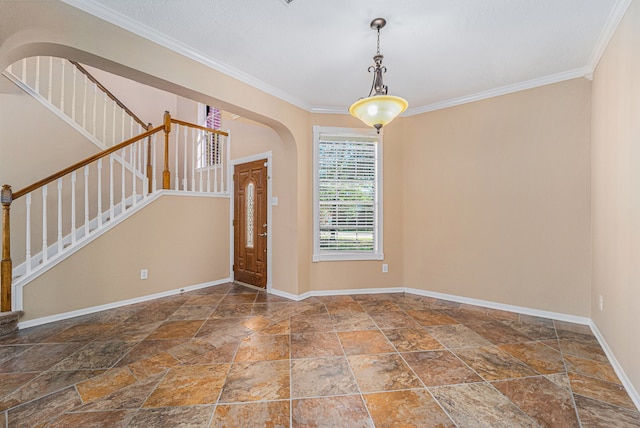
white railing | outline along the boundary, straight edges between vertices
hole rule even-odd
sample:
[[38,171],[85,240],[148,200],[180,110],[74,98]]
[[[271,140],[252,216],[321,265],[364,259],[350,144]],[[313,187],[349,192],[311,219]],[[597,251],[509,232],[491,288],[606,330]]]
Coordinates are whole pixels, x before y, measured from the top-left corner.
[[186,125],[178,121],[172,121],[173,146],[175,163],[173,177],[173,189],[194,192],[217,193],[227,193],[227,181],[226,173],[227,157],[229,153],[229,141],[226,136],[192,125]]
[[66,121],[82,130],[103,148],[109,147],[140,134],[149,127],[143,122],[99,82],[81,65],[63,58],[47,57],[32,57],[23,59],[9,66],[3,74],[13,81],[39,101],[63,117]]
[[119,159],[130,165],[140,164],[145,165],[149,162],[154,170],[159,164],[157,159],[148,157],[148,138],[142,138],[103,157],[98,158],[69,171],[52,181],[22,193],[17,192],[11,206],[13,217],[12,237],[16,264],[13,270],[13,280],[18,280],[37,273],[48,265],[63,257],[69,252],[126,215],[149,197],[148,177],[142,176],[134,169],[123,166]]
[[[150,200],[151,195],[162,189],[183,192],[222,195],[228,195],[229,134],[170,118],[166,112],[164,124],[106,150],[26,188],[12,194],[11,211],[12,215],[11,236],[14,286],[23,285],[49,266],[61,260],[81,245],[97,236]],[[171,177],[169,184],[163,182],[165,175]],[[164,166],[174,166],[174,171],[167,170]]]

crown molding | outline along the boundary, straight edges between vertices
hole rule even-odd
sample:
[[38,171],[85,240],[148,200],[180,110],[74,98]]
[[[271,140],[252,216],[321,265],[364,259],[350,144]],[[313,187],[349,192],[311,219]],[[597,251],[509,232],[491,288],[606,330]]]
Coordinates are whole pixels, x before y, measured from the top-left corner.
[[588,66],[591,70],[595,70],[604,52],[631,3],[631,0],[618,0],[612,9],[612,10],[593,50],[589,61]]
[[312,113],[327,114],[348,114],[348,107],[344,107],[340,108],[341,107],[318,106],[315,106],[310,109],[311,114]]
[[217,61],[190,47],[143,24],[139,23],[92,0],[61,0],[62,2],[89,14],[173,51],[260,90],[268,94],[308,111],[312,110],[311,106],[302,100],[263,81],[223,63]]
[[582,77],[589,79],[593,70],[587,67],[580,68],[538,78],[477,93],[440,102],[407,110],[402,116],[407,117],[433,111],[482,100],[534,88],[564,81]]
[[[469,103],[525,90],[582,77],[591,80],[593,75],[593,70],[589,66],[580,68],[538,78],[468,95],[418,107],[409,109],[399,116],[403,117],[407,117]],[[347,114],[344,109],[332,107],[315,107],[311,109],[311,113],[334,114]]]
[[[231,77],[295,106],[312,113],[325,114],[348,114],[345,107],[313,106],[290,94],[248,74],[223,63],[217,61],[143,24],[134,21],[126,16],[112,10],[93,0],[61,0],[62,2],[176,52]],[[468,95],[418,107],[409,109],[400,116],[407,117],[477,101],[581,77],[591,80],[595,69],[609,42],[630,4],[632,0],[617,0],[586,66],[580,68]]]

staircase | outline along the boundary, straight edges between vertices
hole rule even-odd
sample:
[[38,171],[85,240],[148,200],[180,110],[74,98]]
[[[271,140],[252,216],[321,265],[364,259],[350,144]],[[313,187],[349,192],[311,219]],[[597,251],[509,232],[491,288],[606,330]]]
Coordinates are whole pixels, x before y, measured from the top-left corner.
[[32,57],[23,59],[9,66],[2,74],[79,132],[101,149],[105,149],[150,129],[150,124],[146,124],[120,101],[79,63],[62,58],[46,57]]
[[228,196],[228,170],[229,139],[227,133],[175,119],[165,112],[163,124],[154,128],[145,124],[81,65],[61,58],[35,57],[24,59],[8,67],[3,74],[100,148],[100,152],[15,192],[7,184],[2,187],[1,201],[3,206],[2,241],[2,311],[22,310],[22,287],[166,192]]

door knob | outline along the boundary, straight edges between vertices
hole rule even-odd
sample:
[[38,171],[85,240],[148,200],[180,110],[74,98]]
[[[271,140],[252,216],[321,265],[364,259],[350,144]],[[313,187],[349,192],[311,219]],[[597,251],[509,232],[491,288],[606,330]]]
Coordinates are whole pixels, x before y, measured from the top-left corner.
[[267,236],[267,232],[263,233],[259,233],[258,236],[264,237]]

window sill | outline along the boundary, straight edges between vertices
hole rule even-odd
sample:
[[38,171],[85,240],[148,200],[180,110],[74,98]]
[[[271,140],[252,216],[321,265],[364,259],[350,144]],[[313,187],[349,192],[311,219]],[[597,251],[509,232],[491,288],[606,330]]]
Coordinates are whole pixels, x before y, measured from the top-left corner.
[[365,261],[384,260],[384,253],[333,253],[329,254],[314,254],[312,258],[312,262],[339,261]]

